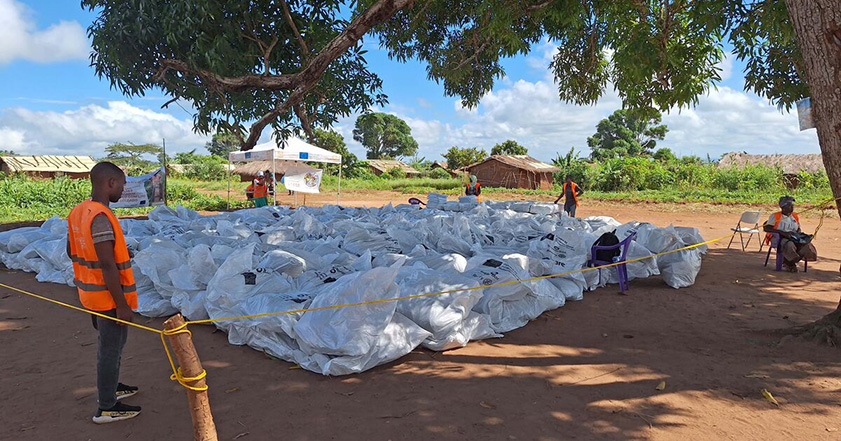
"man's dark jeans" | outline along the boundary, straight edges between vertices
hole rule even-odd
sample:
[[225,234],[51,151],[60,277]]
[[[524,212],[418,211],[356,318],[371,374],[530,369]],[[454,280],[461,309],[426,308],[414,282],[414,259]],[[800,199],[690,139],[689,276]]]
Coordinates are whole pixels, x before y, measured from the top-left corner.
[[[118,386],[121,357],[127,338],[128,327],[112,320],[92,315],[93,327],[98,330],[98,338],[99,342],[97,358],[97,384],[100,409],[108,409],[116,405],[116,391]],[[116,317],[116,310],[101,312],[112,317]]]
[[564,211],[571,217],[575,217],[577,206],[574,202],[566,202],[564,206]]

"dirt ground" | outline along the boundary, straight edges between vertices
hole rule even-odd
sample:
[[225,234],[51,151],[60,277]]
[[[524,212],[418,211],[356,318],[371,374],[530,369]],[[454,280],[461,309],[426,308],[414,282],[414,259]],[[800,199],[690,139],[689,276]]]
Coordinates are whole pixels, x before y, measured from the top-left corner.
[[[584,300],[547,313],[525,327],[507,334],[504,338],[470,343],[466,348],[439,353],[419,349],[397,361],[358,375],[330,378],[301,370],[251,349],[229,345],[224,334],[208,326],[193,326],[193,335],[209,378],[211,402],[220,440],[585,440],[841,440],[841,358],[837,349],[789,339],[781,340],[771,330],[809,322],[831,311],[838,304],[841,222],[830,216],[815,242],[822,260],[809,266],[808,273],[777,273],[763,266],[765,254],[726,248],[727,241],[713,244],[694,287],[672,290],[658,278],[634,281],[627,297],[609,287],[585,294]],[[142,387],[141,393],[127,401],[144,407],[143,414],[133,420],[106,426],[94,426],[96,338],[88,317],[0,288],[0,392],[0,440],[185,440],[191,438],[191,426],[184,389],[168,380],[170,372],[157,335],[132,329],[123,360],[122,381]],[[604,203],[582,205],[579,215],[610,215],[622,221],[636,220],[699,227],[706,238],[723,237],[736,222],[741,207]],[[65,286],[36,283],[32,274],[0,271],[1,282],[76,304],[76,291]],[[762,398],[761,389],[769,390],[779,402],[778,408]],[[817,217],[803,219],[806,231],[815,228]],[[140,322],[160,329],[162,321],[140,318]],[[665,390],[655,390],[665,380]]]

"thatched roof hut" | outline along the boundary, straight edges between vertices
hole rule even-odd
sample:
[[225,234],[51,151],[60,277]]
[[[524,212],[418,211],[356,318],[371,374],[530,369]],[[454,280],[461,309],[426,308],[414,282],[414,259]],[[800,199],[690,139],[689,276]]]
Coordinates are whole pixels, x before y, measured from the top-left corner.
[[22,173],[32,177],[51,178],[59,176],[67,176],[73,178],[87,178],[96,162],[91,156],[72,156],[38,155],[34,156],[20,155],[18,156],[4,156],[0,157],[0,171],[11,174],[14,173]]
[[821,154],[782,154],[760,155],[753,155],[745,153],[732,152],[724,155],[717,166],[720,168],[743,168],[747,165],[761,165],[780,168],[784,174],[791,175],[795,175],[802,171],[810,173],[817,173],[825,170]]
[[429,169],[433,170],[439,168],[443,169],[445,171],[451,175],[453,177],[454,177],[458,176],[459,172],[454,170],[449,169],[447,161],[434,161]]
[[419,171],[411,167],[400,161],[395,160],[375,159],[371,159],[366,161],[371,172],[377,176],[379,176],[395,168],[399,169],[406,173],[407,177],[417,177],[421,175]]
[[480,184],[489,187],[499,187],[550,190],[553,185],[553,173],[561,171],[557,168],[526,155],[494,155],[482,161],[467,166],[463,169],[471,174],[476,175]]
[[[258,172],[272,171],[272,160],[266,160],[264,161],[253,161],[239,164],[235,166],[232,173],[240,175],[241,182],[247,182],[252,180],[256,177]],[[301,162],[295,161],[275,160],[276,181],[290,169],[295,168],[299,170],[304,169],[310,169],[306,171],[313,171],[317,169]]]

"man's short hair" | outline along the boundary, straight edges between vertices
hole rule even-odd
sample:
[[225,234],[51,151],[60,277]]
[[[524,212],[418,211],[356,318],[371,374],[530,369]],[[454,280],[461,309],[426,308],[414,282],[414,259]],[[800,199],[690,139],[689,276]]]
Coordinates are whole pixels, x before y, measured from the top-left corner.
[[100,162],[91,169],[90,176],[91,182],[95,185],[105,182],[109,179],[113,178],[118,179],[125,176],[124,172],[114,164],[110,162]]

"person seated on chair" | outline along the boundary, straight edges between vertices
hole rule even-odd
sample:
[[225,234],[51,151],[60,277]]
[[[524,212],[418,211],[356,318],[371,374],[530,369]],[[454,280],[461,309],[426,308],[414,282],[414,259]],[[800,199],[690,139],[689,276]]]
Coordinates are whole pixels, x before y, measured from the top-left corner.
[[791,272],[798,272],[797,264],[800,260],[813,261],[817,260],[817,255],[815,247],[810,242],[802,243],[794,236],[800,236],[801,230],[801,226],[799,217],[794,211],[794,205],[795,199],[790,196],[784,196],[779,199],[779,204],[781,211],[771,215],[764,225],[763,229],[767,233],[766,238],[766,244],[771,244],[772,237],[771,233],[776,233],[780,235],[780,243],[777,248],[777,252],[782,254],[784,261],[784,269]]

